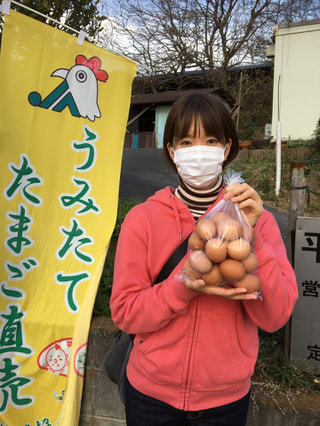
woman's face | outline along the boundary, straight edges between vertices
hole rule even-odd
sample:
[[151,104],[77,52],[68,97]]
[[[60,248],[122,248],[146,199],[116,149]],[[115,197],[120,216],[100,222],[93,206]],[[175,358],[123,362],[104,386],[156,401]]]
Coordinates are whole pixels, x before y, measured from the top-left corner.
[[226,146],[215,137],[211,135],[207,135],[203,127],[202,121],[200,119],[197,127],[197,134],[195,131],[195,120],[193,120],[189,129],[188,134],[184,138],[173,141],[173,146],[169,143],[167,143],[167,148],[172,161],[174,161],[174,151],[182,148],[186,148],[194,146],[208,146],[225,148],[224,157],[224,162],[227,158],[232,144],[231,138],[226,145]]
[[[204,128],[200,117],[197,121],[193,119],[186,136],[173,141],[173,145],[168,142],[167,147],[170,157],[175,164],[179,175],[190,186],[205,190],[212,188],[217,181],[222,171],[222,165],[227,158],[232,144],[231,139],[225,144],[212,135],[207,135]],[[201,152],[197,149],[201,146],[207,149]],[[182,149],[184,150],[181,157],[179,153]],[[191,155],[186,156],[189,149]],[[193,157],[197,154],[197,158]]]

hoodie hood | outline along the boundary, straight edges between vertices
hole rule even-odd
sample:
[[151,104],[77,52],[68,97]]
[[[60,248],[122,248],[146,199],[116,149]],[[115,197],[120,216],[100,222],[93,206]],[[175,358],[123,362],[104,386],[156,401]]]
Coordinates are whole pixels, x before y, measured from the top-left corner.
[[[180,241],[182,241],[184,237],[185,233],[185,227],[187,222],[187,229],[190,230],[190,223],[194,228],[197,222],[194,218],[187,205],[177,198],[174,193],[175,189],[170,186],[168,186],[158,191],[153,195],[147,199],[146,203],[159,203],[168,208],[172,210],[175,219],[176,225],[177,234]],[[218,203],[222,199],[224,194],[224,190],[222,190],[214,204]],[[211,205],[207,210],[200,218],[206,215],[213,205]]]
[[152,203],[154,202],[162,204],[166,206],[172,210],[175,218],[177,231],[179,240],[182,241],[182,226],[183,228],[181,216],[189,216],[194,220],[192,215],[189,210],[187,206],[178,199],[174,194],[174,188],[169,186],[168,186],[158,191],[153,195],[147,199],[146,203],[150,202]]

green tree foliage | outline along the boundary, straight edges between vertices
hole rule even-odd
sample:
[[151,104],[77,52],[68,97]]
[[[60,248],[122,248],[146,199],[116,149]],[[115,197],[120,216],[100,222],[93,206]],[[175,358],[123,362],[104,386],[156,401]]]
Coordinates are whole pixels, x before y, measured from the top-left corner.
[[63,29],[60,23],[62,23],[78,31],[83,30],[91,37],[95,37],[103,29],[101,24],[104,17],[101,16],[98,8],[99,0],[20,0],[16,0],[21,4],[59,22],[59,23],[55,22],[29,10],[12,3],[11,8],[23,13],[35,19],[39,20],[57,28]]
[[313,136],[315,139],[319,147],[320,147],[320,118],[319,118],[316,124],[316,127],[314,131]]

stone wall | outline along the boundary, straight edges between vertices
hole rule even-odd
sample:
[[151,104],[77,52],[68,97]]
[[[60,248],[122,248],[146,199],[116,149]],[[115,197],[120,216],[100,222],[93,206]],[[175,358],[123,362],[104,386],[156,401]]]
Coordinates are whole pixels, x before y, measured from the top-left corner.
[[86,363],[86,369],[80,420],[79,426],[117,426],[126,424],[125,417],[124,408],[119,398],[117,386],[109,380],[102,367],[103,361],[114,340],[114,336],[116,332],[116,328],[111,320],[104,317],[93,318],[90,329]]
[[[118,426],[126,424],[123,406],[118,396],[117,386],[108,380],[106,373],[102,370],[102,365],[105,355],[113,343],[114,336],[116,329],[111,320],[103,317],[92,319],[89,336],[86,369],[85,381],[80,421],[79,426]],[[259,386],[253,385],[252,398],[249,410],[247,426],[320,426],[320,395],[301,394],[294,396],[287,396],[273,391],[271,383],[265,390],[261,390]]]
[[[249,149],[247,150],[240,150],[237,156],[235,161],[240,160],[244,160],[248,158],[260,159],[267,158],[276,158],[276,149]],[[302,159],[314,152],[319,151],[319,148],[315,147],[305,147],[293,148],[283,147],[281,150],[281,155],[282,159],[298,158]]]

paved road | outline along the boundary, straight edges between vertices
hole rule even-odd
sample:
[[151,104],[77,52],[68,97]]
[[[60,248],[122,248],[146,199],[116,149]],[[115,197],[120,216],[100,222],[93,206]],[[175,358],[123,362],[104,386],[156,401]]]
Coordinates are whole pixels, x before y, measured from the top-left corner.
[[[161,149],[124,149],[120,182],[120,190],[119,195],[120,199],[134,198],[140,201],[144,201],[156,191],[166,186],[170,185],[174,187],[177,186],[177,176],[174,171],[168,167],[163,158]],[[288,248],[289,222],[288,215],[265,205],[266,209],[272,212],[275,217],[281,232],[284,242]]]
[[133,197],[140,201],[144,201],[156,191],[168,185],[177,186],[177,176],[175,172],[167,166],[162,156],[162,149],[124,149],[123,155],[121,176],[120,183],[120,197],[121,199]]

